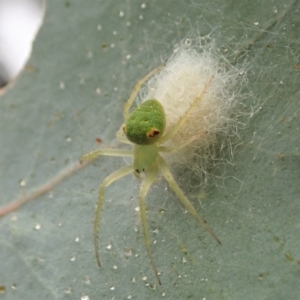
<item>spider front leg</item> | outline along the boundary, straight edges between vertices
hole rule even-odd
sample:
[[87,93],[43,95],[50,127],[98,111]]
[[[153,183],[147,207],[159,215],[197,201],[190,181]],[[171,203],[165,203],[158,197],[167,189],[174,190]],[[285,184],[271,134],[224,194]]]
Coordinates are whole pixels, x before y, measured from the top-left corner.
[[81,163],[88,160],[92,160],[102,155],[105,156],[129,157],[132,157],[133,156],[133,152],[132,150],[118,149],[109,149],[102,148],[98,149],[83,155],[80,159],[80,161]]
[[207,134],[207,132],[204,132],[195,136],[183,143],[179,146],[175,148],[167,147],[163,146],[159,146],[159,152],[164,152],[169,154],[171,153],[175,153],[184,148],[195,141],[195,140],[199,139]]
[[195,99],[191,105],[187,110],[185,113],[179,120],[172,129],[168,132],[160,139],[159,144],[162,144],[171,138],[172,138],[172,136],[176,134],[179,129],[183,126],[185,122],[189,117],[189,116],[192,111],[197,105],[201,103],[205,94],[209,88],[214,78],[214,76],[212,75],[205,84],[205,85],[202,91],[199,96],[195,98]]
[[100,260],[99,249],[98,241],[98,237],[100,226],[100,218],[104,201],[105,197],[105,188],[115,181],[133,172],[134,170],[133,166],[125,166],[127,167],[123,167],[106,177],[102,184],[100,188],[96,213],[94,224],[94,243],[96,258],[98,265],[101,266]]
[[129,98],[125,104],[124,106],[124,110],[123,115],[124,115],[124,119],[127,120],[130,114],[130,112],[129,111],[135,99],[143,84],[151,77],[156,73],[162,69],[165,65],[161,65],[157,67],[150,72],[140,80],[137,82]]
[[209,232],[220,245],[222,243],[221,242],[214,232],[212,230],[207,224],[205,220],[203,220],[197,212],[194,206],[193,205],[185,195],[176,182],[165,160],[164,160],[160,155],[158,159],[162,174],[182,203],[191,215],[195,217],[205,230]]
[[[98,241],[97,240],[100,227],[100,217],[104,201],[105,193],[105,188],[115,181],[133,172],[134,168],[133,166],[126,166],[114,172],[107,177],[105,179],[102,184],[100,188],[96,213],[94,224],[94,243],[96,258],[97,262],[99,266],[101,265],[100,261]],[[79,159],[81,163],[88,160],[92,160],[102,155],[107,156],[116,156],[121,157],[128,156],[133,157],[133,150],[117,149],[103,149],[98,149],[88,153],[84,155]]]
[[151,186],[155,180],[157,176],[158,171],[158,167],[157,163],[154,163],[148,170],[146,174],[146,177],[142,182],[140,190],[140,205],[141,219],[143,231],[144,238],[149,258],[156,277],[159,284],[160,286],[161,284],[160,277],[159,277],[152,253],[151,246],[151,240],[149,232],[146,211],[146,196]]

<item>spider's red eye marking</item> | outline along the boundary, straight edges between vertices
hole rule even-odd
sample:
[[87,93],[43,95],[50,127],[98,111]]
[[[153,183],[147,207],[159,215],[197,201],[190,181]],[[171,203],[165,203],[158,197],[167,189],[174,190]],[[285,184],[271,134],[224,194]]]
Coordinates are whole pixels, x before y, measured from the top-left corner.
[[160,134],[160,130],[156,129],[151,129],[147,134],[148,137],[151,138],[156,136]]

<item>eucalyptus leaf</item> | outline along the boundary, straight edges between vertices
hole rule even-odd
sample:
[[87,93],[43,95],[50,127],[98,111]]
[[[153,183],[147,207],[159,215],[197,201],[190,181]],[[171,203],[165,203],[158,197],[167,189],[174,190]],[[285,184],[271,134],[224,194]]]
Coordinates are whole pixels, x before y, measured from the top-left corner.
[[0,283],[3,292],[0,299],[246,299],[295,299],[299,296],[300,262],[299,145],[299,87],[300,53],[299,32],[300,28],[299,1],[232,1],[228,0],[144,1],[65,0],[61,1],[48,1],[44,23],[33,46],[33,52],[27,66],[17,80],[0,99],[0,156],[1,205],[6,205],[21,193],[35,189],[78,160],[82,154],[98,147],[119,147],[115,134],[123,122],[122,109],[135,83],[170,55],[175,45],[191,34],[214,39],[216,49],[232,63],[247,66],[246,103],[255,103],[260,105],[246,121],[247,127],[239,132],[242,143],[234,150],[234,164],[225,167],[220,177],[216,176],[201,193],[196,189],[186,190],[200,214],[204,217],[223,243],[219,246],[192,217],[185,213],[179,202],[163,180],[159,180],[151,190],[148,199],[148,214],[153,243],[153,252],[163,285],[158,286],[146,252],[137,208],[139,183],[132,175],[118,181],[108,188],[101,221],[100,246],[102,265],[100,269],[96,264],[93,241],[93,224],[99,186],[105,177],[130,161],[121,158],[101,157],[94,163],[73,174],[54,189],[0,220],[0,258],[1,262]]

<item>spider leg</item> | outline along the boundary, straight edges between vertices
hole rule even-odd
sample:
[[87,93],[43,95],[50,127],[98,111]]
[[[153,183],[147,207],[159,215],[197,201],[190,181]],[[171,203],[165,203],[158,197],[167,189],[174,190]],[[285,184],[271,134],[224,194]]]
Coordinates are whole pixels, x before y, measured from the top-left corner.
[[221,242],[214,232],[212,230],[207,224],[205,220],[200,217],[192,203],[190,202],[178,185],[175,180],[165,160],[160,156],[159,157],[159,163],[162,173],[164,177],[178,197],[182,203],[191,215],[195,217],[198,221],[204,228],[204,229],[210,233],[219,244],[221,244]]
[[161,284],[160,278],[158,274],[158,273],[154,260],[151,249],[151,241],[148,226],[146,211],[146,196],[149,190],[149,189],[155,180],[157,176],[158,171],[158,167],[156,163],[148,170],[146,177],[142,182],[140,192],[140,205],[141,219],[144,237],[145,242],[149,258],[156,277],[159,284],[160,286]]
[[133,166],[125,166],[127,167],[123,167],[106,177],[102,184],[100,188],[96,213],[94,224],[94,242],[96,258],[98,265],[101,266],[100,260],[99,249],[98,241],[98,237],[100,226],[100,216],[101,214],[104,201],[105,193],[105,188],[115,181],[129,174],[134,171],[134,170]]
[[213,80],[214,76],[212,75],[206,83],[202,91],[198,97],[196,97],[196,98],[188,109],[185,113],[179,120],[172,129],[168,132],[159,140],[159,144],[161,144],[165,142],[171,138],[180,128],[185,122],[188,118],[193,109],[201,102],[205,94],[209,88]]
[[133,156],[133,152],[132,150],[118,149],[113,149],[102,148],[98,149],[83,155],[80,159],[80,161],[81,163],[88,160],[92,160],[102,155],[105,156],[117,156],[121,157],[128,156]]
[[119,129],[117,132],[116,136],[119,142],[120,141],[122,143],[132,145],[134,144],[128,140],[124,133],[123,129],[124,123]]
[[178,147],[175,148],[163,146],[159,146],[159,152],[171,153],[175,153],[177,152],[191,143],[195,142],[194,141],[199,139],[207,134],[207,132],[203,132],[203,133],[197,135],[191,138],[184,143],[183,143]]
[[154,69],[141,79],[137,82],[129,98],[125,104],[124,107],[123,116],[124,114],[124,119],[127,120],[130,114],[129,111],[137,95],[140,90],[142,85],[151,77],[160,70],[164,67],[164,65],[160,65]]

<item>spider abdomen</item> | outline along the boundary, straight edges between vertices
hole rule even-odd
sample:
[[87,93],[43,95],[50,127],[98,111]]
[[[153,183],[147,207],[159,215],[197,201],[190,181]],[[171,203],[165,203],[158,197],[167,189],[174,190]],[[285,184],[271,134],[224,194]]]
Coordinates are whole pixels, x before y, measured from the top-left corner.
[[143,103],[133,111],[127,120],[123,128],[124,132],[129,140],[134,143],[140,145],[150,145],[156,143],[162,135],[165,128],[166,123],[166,119],[164,109],[162,105],[155,99],[151,99],[146,101]]

